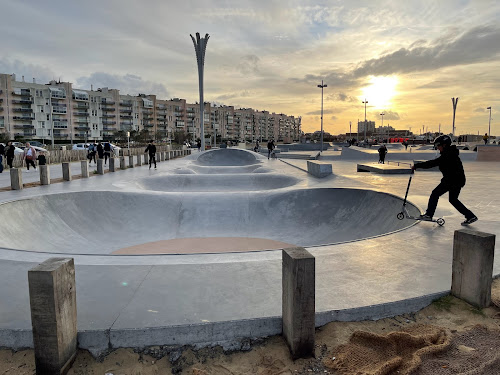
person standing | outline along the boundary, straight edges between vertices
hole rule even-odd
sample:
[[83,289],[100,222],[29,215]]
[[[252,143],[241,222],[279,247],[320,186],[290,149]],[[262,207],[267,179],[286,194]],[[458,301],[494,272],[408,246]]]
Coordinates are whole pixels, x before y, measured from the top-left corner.
[[385,145],[383,144],[378,148],[379,158],[379,163],[385,164],[385,157],[388,151]]
[[108,142],[106,142],[104,146],[104,163],[105,165],[107,161],[111,156],[112,148],[110,143]]
[[103,159],[104,155],[104,149],[101,143],[102,142],[98,142],[97,147],[98,158],[101,159]]
[[432,220],[440,196],[449,191],[449,201],[460,213],[464,215],[466,220],[461,223],[464,227],[479,220],[476,216],[460,202],[458,198],[461,190],[465,186],[466,180],[462,163],[459,157],[459,151],[455,145],[451,145],[452,142],[450,137],[446,135],[437,137],[434,143],[441,155],[436,159],[416,164],[412,167],[412,172],[419,168],[427,169],[438,166],[443,175],[443,177],[439,185],[432,191],[425,214],[420,215],[420,219],[428,221]]
[[29,142],[28,141],[25,145],[24,154],[23,152],[23,157],[26,161],[27,172],[29,168],[31,164],[36,171],[35,159],[36,161],[36,150],[31,146]]
[[268,150],[268,159],[270,158],[271,154],[275,147],[274,142],[272,139],[268,142],[267,146]]
[[2,173],[4,168],[3,165],[3,158],[5,154],[5,146],[2,144],[0,144],[0,173]]
[[149,152],[149,168],[150,170],[153,162],[154,162],[155,169],[157,169],[156,160],[156,147],[153,140],[150,140],[150,141],[145,151],[145,153]]
[[259,148],[260,148],[258,140],[257,140],[254,147],[254,152],[259,152]]
[[13,168],[13,162],[15,154],[15,146],[12,145],[12,141],[8,141],[7,146],[5,152],[7,160],[7,165],[10,167],[8,168]]
[[488,138],[488,133],[484,133],[486,134],[482,137],[485,145],[487,144],[488,140],[489,136]]
[[201,141],[199,138],[197,141],[197,146],[198,152],[201,152]]

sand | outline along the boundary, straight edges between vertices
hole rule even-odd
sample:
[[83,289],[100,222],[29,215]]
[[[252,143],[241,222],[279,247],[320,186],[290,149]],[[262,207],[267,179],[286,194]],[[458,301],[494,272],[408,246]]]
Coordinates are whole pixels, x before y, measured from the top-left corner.
[[[244,352],[224,353],[220,347],[202,349],[197,351],[188,348],[181,352],[175,351],[161,358],[158,354],[164,348],[151,348],[146,352],[154,356],[134,352],[132,349],[119,349],[109,354],[100,361],[93,358],[88,352],[81,350],[68,374],[72,375],[95,374],[129,375],[178,374],[207,375],[252,374],[267,375],[290,374],[335,374],[324,365],[333,357],[337,346],[347,343],[353,332],[361,330],[378,334],[384,334],[417,324],[428,324],[448,329],[451,335],[462,335],[478,325],[498,334],[498,349],[500,345],[500,279],[496,279],[493,284],[492,301],[497,304],[482,310],[478,310],[472,306],[451,296],[442,298],[415,314],[407,314],[375,321],[349,322],[333,322],[316,330],[316,358],[292,361],[286,345],[281,336],[272,337],[253,344],[249,350]],[[0,374],[35,374],[34,355],[32,350],[13,352],[9,350],[0,350]]]

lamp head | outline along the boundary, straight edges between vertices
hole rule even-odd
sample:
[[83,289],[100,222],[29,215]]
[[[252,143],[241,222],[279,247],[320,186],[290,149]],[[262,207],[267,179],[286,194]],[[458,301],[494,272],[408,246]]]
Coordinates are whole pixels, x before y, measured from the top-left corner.
[[487,107],[488,110],[491,110],[491,107]]

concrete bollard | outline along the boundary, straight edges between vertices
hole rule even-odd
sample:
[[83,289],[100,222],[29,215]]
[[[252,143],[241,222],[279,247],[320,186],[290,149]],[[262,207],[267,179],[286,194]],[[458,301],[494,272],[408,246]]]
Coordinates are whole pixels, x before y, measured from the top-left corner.
[[120,169],[122,170],[126,169],[125,158],[125,156],[121,156],[120,159]]
[[144,153],[144,163],[146,166],[149,162],[149,157],[148,153]]
[[495,235],[468,229],[455,230],[454,236],[452,272],[452,282],[451,293],[458,298],[463,300],[480,308],[484,308],[489,306],[491,302],[491,291],[495,243]]
[[138,166],[142,166],[142,158],[140,154],[138,154],[137,157],[137,164]]
[[115,158],[113,157],[111,157],[108,159],[109,163],[109,172],[115,172]]
[[72,179],[70,167],[70,163],[68,162],[63,162],[62,164],[62,168],[63,180],[67,181],[71,181]]
[[18,168],[11,168],[10,171],[11,185],[11,189],[14,190],[19,190],[23,189],[22,171]]
[[315,337],[315,259],[308,251],[301,247],[282,249],[282,305],[283,335],[289,347],[293,359],[304,358],[314,356]]
[[155,156],[156,160],[157,163],[161,162],[161,159],[160,154],[158,151]]
[[165,160],[170,160],[170,153],[168,150],[165,154]]
[[104,160],[102,159],[97,159],[97,172],[98,174],[103,175],[104,173]]
[[43,185],[49,185],[50,183],[50,170],[48,165],[40,165],[39,168],[40,180],[40,184]]
[[134,168],[134,159],[133,155],[129,155],[129,168]]
[[74,260],[70,258],[51,258],[28,271],[29,290],[36,370],[36,374],[66,374],[74,360],[77,352],[77,315]]
[[160,157],[161,155],[161,161],[165,161],[165,152],[161,152]]
[[87,160],[82,160],[81,163],[81,174],[82,178],[89,178],[89,162],[88,164]]

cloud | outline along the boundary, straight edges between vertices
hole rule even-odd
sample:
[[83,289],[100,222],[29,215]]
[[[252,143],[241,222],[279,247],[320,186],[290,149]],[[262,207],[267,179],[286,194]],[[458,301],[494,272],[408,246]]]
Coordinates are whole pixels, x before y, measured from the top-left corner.
[[487,112],[490,110],[488,110],[484,107],[485,108],[481,107],[479,107],[475,109],[474,112],[485,113],[483,112]]
[[[343,111],[339,109],[324,109],[323,112],[323,114],[330,114],[339,113]],[[306,113],[306,115],[321,115],[321,109],[313,111],[311,111]]]
[[222,95],[217,96],[216,101],[220,101],[232,99],[237,98],[249,97],[253,96],[253,94],[247,90],[245,90],[241,92],[230,93]]
[[115,75],[102,72],[96,72],[88,76],[77,78],[75,86],[76,87],[84,89],[89,89],[92,84],[95,89],[105,87],[116,89],[119,89],[121,94],[125,94],[136,95],[140,93],[151,94],[156,94],[161,99],[166,99],[170,96],[168,91],[164,85],[160,83],[144,80],[139,76],[131,74],[119,75]]
[[451,83],[452,82],[441,80],[437,80],[439,81],[435,81],[416,87],[418,89],[434,89],[438,88],[449,87]]
[[24,76],[26,82],[31,82],[34,77],[38,83],[47,83],[53,79],[57,79],[61,78],[50,69],[46,67],[40,65],[32,64],[26,64],[21,61],[16,59],[11,61],[10,59],[6,58],[2,58],[0,61],[0,73],[11,74],[16,74],[16,80],[20,81],[22,76]]
[[384,118],[384,120],[400,120],[400,117],[398,113],[397,112],[389,111],[385,110],[387,111],[382,112],[385,113]]
[[333,101],[350,102],[357,102],[357,99],[342,92],[339,92],[339,93],[328,95],[326,99],[329,101]]
[[331,116],[330,119],[332,120],[336,120],[339,118],[336,116]]
[[260,58],[255,55],[246,55],[241,58],[239,63],[237,66],[237,70],[239,70],[242,74],[246,75],[251,74],[257,74],[259,71],[259,66]]

